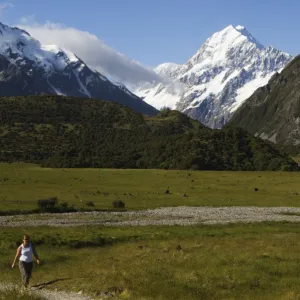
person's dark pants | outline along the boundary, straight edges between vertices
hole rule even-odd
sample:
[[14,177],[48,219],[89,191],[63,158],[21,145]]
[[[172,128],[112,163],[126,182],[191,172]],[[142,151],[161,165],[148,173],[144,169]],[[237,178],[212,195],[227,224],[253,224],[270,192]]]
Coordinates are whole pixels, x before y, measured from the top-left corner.
[[29,281],[31,277],[32,273],[33,266],[33,262],[26,263],[28,262],[19,261],[19,267],[23,284],[26,286],[29,284]]

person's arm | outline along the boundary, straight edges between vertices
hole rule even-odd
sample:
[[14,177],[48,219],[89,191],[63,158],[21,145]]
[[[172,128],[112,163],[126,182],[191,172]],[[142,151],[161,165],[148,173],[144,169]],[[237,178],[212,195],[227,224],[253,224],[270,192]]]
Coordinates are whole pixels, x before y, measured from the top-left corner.
[[37,264],[40,264],[40,260],[37,252],[34,246],[32,244],[32,250],[34,255],[36,259]]
[[21,255],[21,247],[22,246],[18,247],[17,252],[12,265],[12,268],[14,268],[16,261]]

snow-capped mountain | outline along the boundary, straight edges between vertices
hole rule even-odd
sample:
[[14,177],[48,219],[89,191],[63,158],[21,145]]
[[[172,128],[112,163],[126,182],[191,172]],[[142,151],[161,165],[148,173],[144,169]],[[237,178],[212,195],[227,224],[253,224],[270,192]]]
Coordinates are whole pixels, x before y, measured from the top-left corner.
[[128,91],[125,87],[121,87],[112,83],[104,76],[88,67],[80,58],[66,49],[62,49],[54,45],[43,45],[38,41],[30,36],[26,31],[15,27],[10,27],[0,23],[0,96],[11,96],[41,94],[53,94],[80,97],[87,97],[91,98],[117,102],[130,107],[136,111],[145,114],[152,115],[156,113],[155,109],[135,95]]
[[235,27],[231,25],[221,31],[213,34],[185,64],[181,65],[170,63],[165,63],[154,69],[156,73],[169,79],[169,83],[146,83],[136,88],[133,92],[158,109],[166,106],[183,112],[212,128],[220,128],[229,120],[238,107],[258,88],[266,84],[275,72],[280,72],[293,57],[271,46],[265,47],[259,42],[242,26]]

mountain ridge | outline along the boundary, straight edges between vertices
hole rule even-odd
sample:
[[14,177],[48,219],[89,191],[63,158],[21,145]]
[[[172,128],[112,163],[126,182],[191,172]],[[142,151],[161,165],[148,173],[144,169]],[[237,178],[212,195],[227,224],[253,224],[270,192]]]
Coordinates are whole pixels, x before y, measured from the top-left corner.
[[83,97],[113,101],[129,106],[138,112],[153,115],[158,111],[130,92],[112,83],[104,76],[98,72],[93,70],[88,66],[81,59],[71,52],[54,45],[43,45],[37,40],[31,37],[29,33],[16,27],[10,27],[0,23],[0,96],[34,95],[44,93],[49,94],[66,95],[76,97]]
[[260,88],[239,108],[227,126],[234,126],[243,128],[252,134],[275,143],[294,154],[300,154],[300,76],[300,55],[298,55],[285,67],[281,73],[275,73],[266,86]]

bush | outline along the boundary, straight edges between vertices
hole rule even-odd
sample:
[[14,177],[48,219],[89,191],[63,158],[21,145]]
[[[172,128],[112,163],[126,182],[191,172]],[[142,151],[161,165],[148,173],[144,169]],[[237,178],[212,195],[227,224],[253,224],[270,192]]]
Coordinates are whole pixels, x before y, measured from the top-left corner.
[[190,170],[199,170],[199,168],[200,170],[199,165],[192,165],[190,168]]
[[277,171],[275,170],[280,170],[282,163],[281,159],[279,158],[276,158],[272,159],[268,166],[268,170]]
[[125,208],[125,203],[123,201],[119,200],[116,200],[112,202],[113,207],[116,208]]
[[94,207],[95,206],[93,202],[91,201],[87,202],[86,205],[90,207]]
[[60,204],[61,208],[63,209],[67,209],[68,207],[68,202],[64,202]]
[[39,212],[59,213],[74,212],[78,211],[73,207],[68,206],[68,202],[64,202],[59,205],[57,197],[52,197],[54,198],[42,199],[38,200]]
[[58,201],[57,197],[51,197],[53,198],[42,199],[38,200],[37,203],[40,210],[41,211],[48,211],[53,209],[57,206],[58,202]]
[[282,166],[281,166],[280,170],[283,171],[291,171],[294,169],[290,168],[292,167],[288,165],[284,165]]

